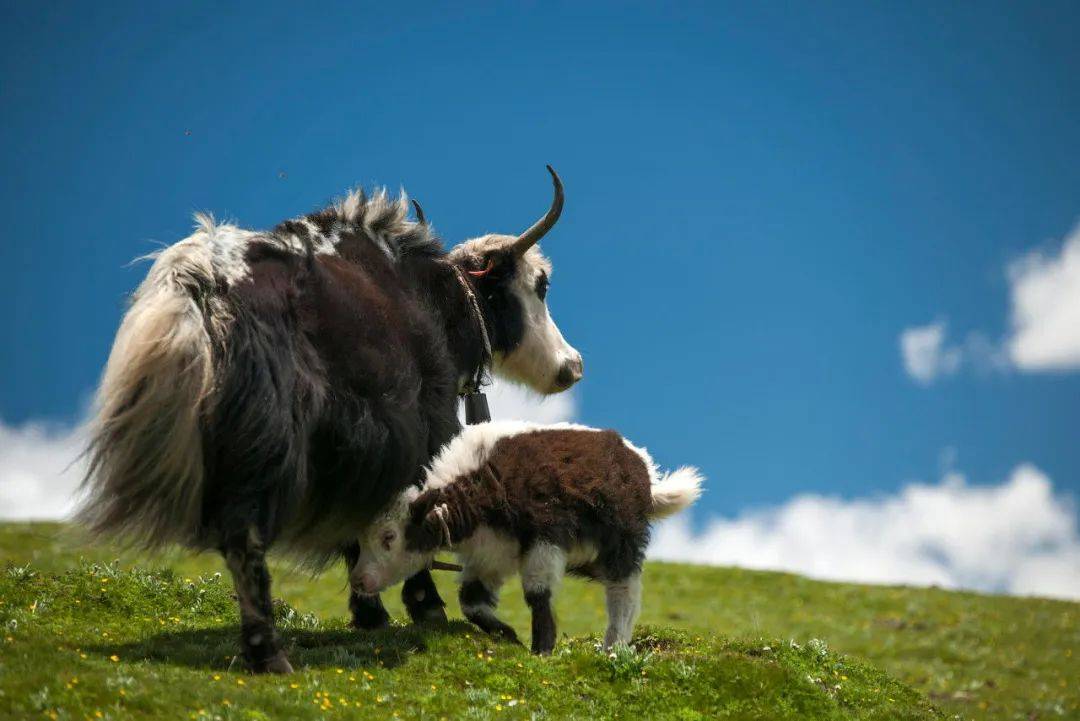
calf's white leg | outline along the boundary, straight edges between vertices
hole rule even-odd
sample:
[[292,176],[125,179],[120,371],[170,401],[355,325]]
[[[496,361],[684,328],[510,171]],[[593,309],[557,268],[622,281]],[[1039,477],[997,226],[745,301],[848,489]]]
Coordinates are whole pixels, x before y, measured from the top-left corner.
[[628,645],[631,639],[634,626],[640,610],[641,584],[640,572],[624,579],[606,584],[606,604],[608,616],[608,625],[603,646],[608,649],[617,644]]

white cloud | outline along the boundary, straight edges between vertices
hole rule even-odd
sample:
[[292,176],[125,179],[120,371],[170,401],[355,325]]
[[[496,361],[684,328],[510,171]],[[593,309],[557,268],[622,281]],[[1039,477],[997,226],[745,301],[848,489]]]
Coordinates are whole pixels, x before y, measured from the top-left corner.
[[1080,225],[1065,240],[1058,254],[1034,251],[1010,265],[1008,272],[1011,300],[1011,334],[1007,342],[1008,354],[1017,368],[1029,371],[1042,371],[1080,368]]
[[[62,427],[33,422],[18,426],[10,426],[0,421],[0,519],[56,519],[66,517],[75,508],[74,495],[85,470],[85,462],[80,457],[86,438],[82,427]],[[543,398],[516,385],[497,381],[487,390],[493,417],[522,419],[548,423],[573,419],[575,411],[575,399],[571,392]]]
[[876,583],[901,583],[1080,599],[1080,533],[1073,503],[1055,495],[1049,477],[1027,463],[1016,468],[1006,482],[996,486],[972,486],[958,473],[948,473],[938,485],[910,484],[895,495],[874,499],[844,500],[809,494],[798,496],[778,507],[743,514],[734,519],[712,518],[699,534],[693,531],[685,514],[657,527],[649,557],[699,563],[792,571],[823,579]]
[[1059,252],[1032,251],[1007,266],[1006,275],[1008,279],[1011,311],[1008,333],[999,341],[992,340],[978,332],[970,333],[963,344],[949,343],[945,321],[904,329],[899,338],[902,359],[907,373],[918,383],[928,385],[941,376],[954,374],[962,365],[983,372],[1014,370],[1036,372],[1080,369],[1080,224],[1063,242]]
[[60,427],[32,422],[19,426],[9,426],[0,421],[0,519],[53,519],[67,516],[74,507],[74,493],[84,473],[85,465],[80,456],[86,439],[82,428]]
[[912,378],[921,384],[929,384],[940,375],[948,375],[956,372],[960,364],[962,355],[959,347],[945,347],[946,324],[943,320],[928,325],[908,328],[902,332],[899,340],[902,357],[905,369]]

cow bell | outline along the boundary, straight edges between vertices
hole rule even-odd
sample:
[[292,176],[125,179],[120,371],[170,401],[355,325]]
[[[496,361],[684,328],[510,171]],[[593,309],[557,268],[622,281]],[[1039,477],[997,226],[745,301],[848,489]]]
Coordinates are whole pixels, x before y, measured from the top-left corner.
[[472,425],[491,421],[491,416],[490,411],[485,393],[478,391],[468,392],[464,397],[465,409],[465,417],[467,425]]

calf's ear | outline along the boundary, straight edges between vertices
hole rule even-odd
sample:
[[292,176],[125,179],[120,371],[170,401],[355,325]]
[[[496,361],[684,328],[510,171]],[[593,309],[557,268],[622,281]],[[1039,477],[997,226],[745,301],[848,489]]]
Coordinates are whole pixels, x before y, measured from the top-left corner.
[[422,523],[424,519],[435,505],[442,502],[442,492],[438,489],[432,489],[422,493],[409,503],[407,513],[409,526]]
[[441,532],[435,524],[423,522],[421,523],[410,523],[405,529],[405,544],[407,550],[419,552],[429,552],[437,550],[440,546]]
[[405,538],[406,548],[413,551],[426,552],[437,549],[440,545],[445,534],[442,523],[435,508],[439,505],[440,495],[437,491],[429,491],[422,494],[409,505],[409,520],[405,529]]

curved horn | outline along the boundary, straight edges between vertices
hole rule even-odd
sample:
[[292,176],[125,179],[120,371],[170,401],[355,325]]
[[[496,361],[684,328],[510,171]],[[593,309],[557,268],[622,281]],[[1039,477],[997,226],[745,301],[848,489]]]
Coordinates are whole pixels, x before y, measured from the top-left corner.
[[415,209],[417,220],[421,225],[428,225],[422,208],[419,202],[412,198],[411,202]]
[[547,169],[552,177],[554,188],[554,196],[551,206],[545,215],[532,226],[514,240],[510,245],[510,249],[517,255],[521,255],[534,245],[555,225],[562,211],[564,199],[563,188],[560,178],[551,166],[547,165]]

